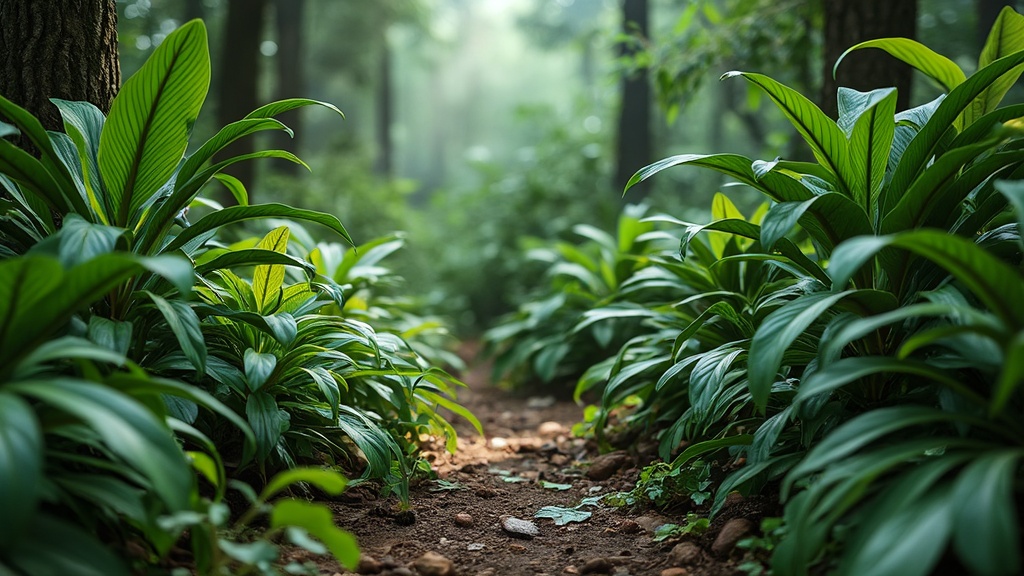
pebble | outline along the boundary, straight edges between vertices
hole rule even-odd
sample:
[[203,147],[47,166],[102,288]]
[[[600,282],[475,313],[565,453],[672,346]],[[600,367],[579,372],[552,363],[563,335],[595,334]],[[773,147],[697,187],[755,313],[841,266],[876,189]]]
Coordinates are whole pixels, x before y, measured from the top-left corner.
[[645,532],[653,534],[659,526],[667,522],[662,518],[650,516],[640,516],[635,519],[635,521]]
[[364,575],[379,574],[383,569],[382,563],[376,559],[368,555],[362,554],[360,556],[356,571],[359,574]]
[[556,397],[549,395],[545,396],[538,396],[530,397],[527,402],[527,407],[533,409],[539,409],[551,407],[556,403]]
[[483,486],[476,489],[475,495],[482,498],[492,498],[498,495],[498,493],[494,488]]
[[468,544],[466,549],[469,551],[479,551],[484,549],[485,545],[481,543],[472,543]]
[[586,472],[586,476],[592,480],[599,481],[606,480],[631,461],[629,457],[625,452],[619,451],[601,455],[594,459]]
[[454,523],[458,526],[463,527],[467,527],[472,526],[474,522],[473,518],[470,514],[466,513],[457,513],[454,517]]
[[580,574],[587,574],[602,573],[606,574],[610,572],[612,568],[612,563],[607,558],[600,557],[596,558],[593,558],[585,562],[580,569]]
[[419,558],[412,563],[421,576],[454,576],[455,573],[452,561],[445,557],[435,552],[426,552]]
[[509,516],[501,516],[501,525],[504,531],[515,537],[527,539],[531,539],[539,535],[539,531],[537,527],[533,522]]
[[579,570],[574,566],[572,565],[568,565],[561,571],[565,574],[569,574],[572,575],[579,574]]
[[506,448],[509,444],[508,440],[502,437],[494,437],[489,442],[492,449],[502,449]]
[[537,430],[539,436],[547,438],[554,438],[565,433],[565,429],[563,425],[557,422],[551,421],[541,423]]
[[415,576],[412,570],[406,567],[399,566],[392,569],[387,573],[387,576]]
[[701,556],[701,548],[692,542],[683,542],[674,546],[669,554],[671,563],[676,566],[690,566],[698,562]]
[[671,567],[673,568],[668,568],[661,571],[660,576],[688,576],[689,573],[686,569],[678,567]]
[[639,533],[644,530],[637,522],[631,519],[625,519],[620,522],[618,526],[618,531],[625,534],[635,534]]
[[485,568],[485,569],[477,573],[476,576],[496,576],[496,570],[493,568]]
[[753,532],[754,528],[754,524],[749,519],[743,518],[734,518],[725,523],[711,547],[711,551],[714,555],[722,557],[728,556],[732,551],[739,540]]
[[728,494],[725,500],[723,505],[723,509],[727,509],[735,506],[743,502],[745,498],[738,492],[734,491]]

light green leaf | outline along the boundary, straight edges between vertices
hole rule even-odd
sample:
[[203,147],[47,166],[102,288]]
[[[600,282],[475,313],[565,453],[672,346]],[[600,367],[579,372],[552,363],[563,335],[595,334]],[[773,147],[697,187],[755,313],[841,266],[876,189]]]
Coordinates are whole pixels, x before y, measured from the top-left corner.
[[[1024,49],[1024,16],[1020,15],[1011,6],[1004,6],[993,25],[981,54],[978,68],[982,69],[996,60]],[[996,109],[1009,89],[1013,86],[1024,71],[1024,67],[1018,66],[995,81],[976,98],[965,113],[965,123],[969,125],[986,114]]]
[[[279,301],[281,288],[285,274],[285,268],[282,264],[258,265],[254,270],[252,285],[258,312],[267,313]],[[257,244],[256,248],[277,252],[282,254],[286,253],[290,230],[287,226],[281,226],[271,231]]]
[[944,91],[949,92],[967,79],[964,72],[951,60],[933,51],[919,42],[905,38],[882,38],[862,42],[846,50],[837,61],[833,69],[833,76],[844,58],[853,51],[869,48],[875,48],[883,50],[920,71],[941,87]]
[[540,480],[539,484],[542,488],[547,489],[558,491],[564,491],[569,490],[573,487],[572,484],[563,484],[551,482],[544,480]]
[[81,101],[70,101],[52,98],[51,102],[60,110],[66,132],[76,146],[83,174],[83,182],[90,204],[99,215],[104,223],[109,223],[113,217],[106,193],[101,180],[98,162],[98,153],[101,134],[106,119],[103,113],[92,103]]
[[873,216],[877,209],[876,198],[881,190],[895,133],[896,90],[891,88],[877,90],[864,94],[866,108],[857,115],[849,142],[850,173],[853,184],[853,200],[864,208],[865,213]]
[[215,135],[207,141],[197,150],[187,158],[176,176],[184,182],[192,178],[199,169],[216,154],[229,144],[241,138],[266,130],[283,130],[291,136],[292,132],[289,128],[279,121],[269,118],[242,119],[226,125]]
[[127,80],[114,100],[101,136],[98,157],[99,167],[116,217],[112,223],[123,226],[133,225],[137,211],[168,181],[180,162],[187,147],[189,134],[205,99],[210,83],[210,61],[205,26],[197,20],[185,24],[167,36],[136,74]]
[[813,103],[798,92],[764,75],[744,72],[727,72],[722,79],[740,76],[762,89],[775,103],[808,144],[818,162],[836,176],[840,192],[850,197],[855,184],[850,181],[847,167],[849,162],[846,139],[841,129]]
[[337,561],[353,571],[359,563],[359,551],[355,536],[335,526],[332,513],[327,507],[302,501],[287,499],[275,503],[270,520],[272,528],[291,526],[302,528],[325,544]]
[[283,490],[297,483],[307,483],[315,486],[329,495],[336,496],[343,492],[347,484],[346,478],[338,472],[332,470],[312,468],[297,468],[281,472],[274,476],[264,489],[260,496],[261,500],[268,501]]

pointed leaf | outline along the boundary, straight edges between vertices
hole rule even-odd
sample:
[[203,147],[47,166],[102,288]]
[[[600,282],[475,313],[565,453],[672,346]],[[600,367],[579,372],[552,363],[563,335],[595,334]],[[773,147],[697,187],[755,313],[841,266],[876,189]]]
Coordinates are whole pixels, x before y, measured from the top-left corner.
[[[0,492],[0,509],[4,510],[5,520],[0,526],[0,542],[5,543],[14,542],[17,537],[24,533],[29,522],[37,513],[36,508],[43,479],[43,464],[44,450],[43,437],[32,406],[16,395],[0,392],[0,482],[5,487]],[[5,547],[0,543],[0,550]]]
[[167,300],[156,294],[146,291],[146,295],[152,300],[175,336],[182,351],[195,368],[197,373],[201,377],[205,372],[207,349],[205,340],[201,330],[198,316],[185,300],[175,299]]
[[328,549],[337,561],[350,570],[355,570],[360,558],[359,549],[354,536],[336,526],[331,511],[325,506],[292,499],[275,502],[271,515],[270,522],[272,528],[287,526],[293,526],[302,528],[322,542]]
[[[281,287],[284,281],[285,271],[284,265],[278,264],[258,265],[254,270],[252,285],[258,312],[270,312],[269,308],[279,300]],[[290,230],[287,226],[281,226],[271,231],[257,244],[256,248],[286,254]]]
[[[1005,56],[1024,50],[1024,17],[1009,6],[1004,6],[997,17],[989,34],[979,60],[979,70]],[[969,125],[986,114],[996,109],[1005,95],[1024,71],[1024,67],[1019,66],[1000,78],[980,94],[965,114],[966,124]]]
[[954,504],[955,513],[954,526],[954,546],[960,558],[973,573],[988,576],[995,576],[1021,573],[1020,529],[1015,511],[1015,484],[1022,455],[1019,450],[1006,450],[978,457],[966,467],[957,480],[951,500]]
[[175,30],[161,43],[139,71],[126,81],[111,106],[111,110],[100,139],[99,165],[116,217],[113,223],[124,226],[132,223],[136,213],[171,177],[183,156],[188,143],[188,136],[201,108],[210,84],[210,61],[205,28],[201,21],[192,21]]
[[837,61],[833,69],[833,76],[844,58],[853,51],[869,48],[875,48],[883,50],[920,71],[941,87],[945,92],[949,92],[967,79],[964,72],[951,60],[933,51],[919,42],[905,38],[882,38],[862,42],[846,50]]
[[882,186],[895,132],[896,89],[874,90],[867,94],[867,108],[860,113],[852,129],[849,145],[854,198],[868,215],[876,212],[876,198]]
[[274,371],[277,365],[277,357],[271,354],[258,353],[251,348],[247,348],[244,354],[244,366],[246,379],[251,391],[255,392],[259,390],[267,383]]

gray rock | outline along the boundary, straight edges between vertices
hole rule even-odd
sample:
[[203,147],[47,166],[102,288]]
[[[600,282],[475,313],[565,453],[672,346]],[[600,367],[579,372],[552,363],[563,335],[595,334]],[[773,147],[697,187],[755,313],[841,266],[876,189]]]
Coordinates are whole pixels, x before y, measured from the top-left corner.
[[455,572],[454,566],[451,560],[433,551],[424,554],[412,563],[421,576],[454,576]]
[[702,553],[700,547],[692,542],[682,542],[673,547],[670,553],[670,561],[675,566],[690,566],[696,564],[700,559]]
[[531,539],[539,535],[539,530],[533,522],[509,516],[501,516],[501,526],[505,532],[515,537],[526,539]]
[[592,480],[599,481],[605,481],[630,462],[629,456],[624,452],[619,451],[606,454],[599,456],[592,461],[591,465],[586,472],[586,476]]

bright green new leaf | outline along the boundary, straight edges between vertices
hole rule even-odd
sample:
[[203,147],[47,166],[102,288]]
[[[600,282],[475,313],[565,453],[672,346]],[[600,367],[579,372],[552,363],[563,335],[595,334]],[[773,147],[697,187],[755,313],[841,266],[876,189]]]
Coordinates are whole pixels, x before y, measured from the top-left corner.
[[[267,313],[279,301],[281,288],[285,274],[285,266],[278,264],[258,265],[254,270],[252,285],[258,312]],[[289,228],[284,225],[271,231],[257,244],[256,248],[286,254],[289,237]]]
[[850,172],[853,185],[853,200],[864,208],[865,213],[873,216],[876,208],[875,200],[881,189],[895,133],[895,114],[897,94],[895,89],[882,89],[866,93],[866,108],[857,115],[849,141]]
[[[1020,15],[1011,6],[1004,6],[993,25],[981,54],[978,68],[982,69],[996,60],[1024,49],[1024,16]],[[1018,66],[995,81],[976,98],[965,113],[966,124],[969,125],[986,114],[996,109],[1009,89],[1014,85],[1024,70],[1023,66]]]
[[296,483],[307,483],[315,486],[329,495],[336,496],[343,492],[347,484],[346,478],[338,472],[332,470],[312,468],[297,468],[281,472],[274,476],[264,489],[260,496],[261,500],[268,501],[283,490]]
[[882,38],[862,42],[846,50],[835,63],[833,70],[833,76],[845,57],[854,51],[869,48],[875,48],[883,50],[920,71],[940,86],[945,92],[949,92],[967,79],[964,72],[951,60],[933,51],[919,42],[905,38]]

